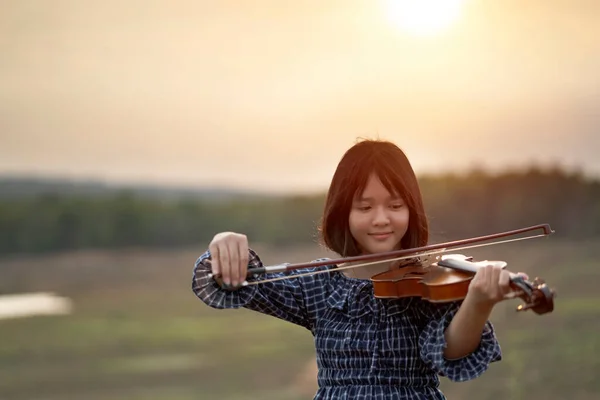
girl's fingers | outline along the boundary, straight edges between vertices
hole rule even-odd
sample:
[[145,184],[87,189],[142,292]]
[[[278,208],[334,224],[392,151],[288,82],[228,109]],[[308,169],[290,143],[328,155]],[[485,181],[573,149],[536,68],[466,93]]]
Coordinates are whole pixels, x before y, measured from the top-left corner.
[[222,280],[225,285],[229,285],[231,282],[231,266],[229,250],[226,246],[221,245],[218,250],[219,254],[219,258]]
[[241,240],[238,247],[240,258],[240,283],[246,280],[248,265],[249,252],[248,247],[247,240]]
[[231,285],[236,286],[240,283],[240,260],[239,249],[237,243],[233,241],[227,242],[227,248],[229,255]]
[[502,297],[503,293],[503,289],[501,283],[502,269],[497,267],[498,266],[490,265],[487,268],[488,275],[487,278],[487,282],[489,294],[491,298],[496,300]]
[[209,249],[211,257],[210,263],[213,276],[219,276],[218,283],[226,288],[239,286],[245,281],[249,255],[247,237],[241,234],[237,234],[230,232],[223,232],[215,236],[209,245]]
[[499,284],[503,295],[505,295],[511,291],[510,286],[510,274],[506,271],[501,271],[499,279]]
[[526,273],[520,272],[516,275],[519,275],[525,279],[525,280],[529,280],[529,276]]
[[210,244],[209,249],[209,250],[211,257],[210,261],[211,263],[211,271],[213,275],[219,275],[220,271],[220,269],[219,254],[217,245],[213,244]]
[[492,291],[498,284],[498,278],[492,265],[488,265],[486,268],[486,280],[488,291]]

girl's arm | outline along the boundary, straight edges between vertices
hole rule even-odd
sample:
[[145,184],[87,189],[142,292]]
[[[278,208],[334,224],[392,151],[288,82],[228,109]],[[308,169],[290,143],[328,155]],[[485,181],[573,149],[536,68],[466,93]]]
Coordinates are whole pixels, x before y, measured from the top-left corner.
[[[305,280],[301,278],[288,279],[247,286],[232,290],[223,288],[212,278],[208,276],[211,271],[211,251],[207,251],[199,257],[195,264],[193,276],[192,289],[196,296],[207,305],[217,309],[231,309],[244,308],[276,317],[312,330],[312,322],[310,310],[312,298],[307,298],[307,284],[314,285],[314,278]],[[263,267],[262,263],[255,251],[249,248],[248,261],[248,268]],[[270,274],[260,277],[264,279],[283,275],[283,274]],[[249,283],[260,278],[248,278]]]
[[444,351],[444,357],[448,359],[457,359],[471,354],[479,345],[489,317],[494,306],[476,303],[469,297],[467,297],[453,318],[445,333],[445,338],[447,345]]
[[422,359],[441,374],[446,375],[452,380],[464,381],[472,379],[482,374],[488,367],[490,363],[501,359],[501,351],[494,332],[493,326],[488,320],[494,306],[503,300],[510,291],[510,274],[500,267],[490,265],[477,271],[470,284],[466,298],[460,303],[453,303],[448,306],[439,306],[429,305],[429,319],[420,339],[420,350]]
[[479,344],[487,321],[495,305],[502,301],[511,290],[510,285],[510,273],[499,267],[490,265],[477,271],[470,284],[466,298],[447,329],[445,335],[447,346],[444,351],[444,357],[449,358],[458,358],[466,356],[475,350]]
[[[425,316],[425,326],[419,337],[419,352],[422,360],[440,375],[457,382],[466,381],[477,378],[486,371],[491,363],[502,359],[501,349],[496,337],[493,325],[487,319],[480,327],[478,321],[476,329],[469,329],[469,336],[466,340],[467,346],[461,345],[460,331],[467,329],[470,322],[464,325],[460,324],[461,303],[452,303],[440,305],[432,304],[423,301],[421,311]],[[463,329],[449,330],[452,324],[456,327],[461,327]]]

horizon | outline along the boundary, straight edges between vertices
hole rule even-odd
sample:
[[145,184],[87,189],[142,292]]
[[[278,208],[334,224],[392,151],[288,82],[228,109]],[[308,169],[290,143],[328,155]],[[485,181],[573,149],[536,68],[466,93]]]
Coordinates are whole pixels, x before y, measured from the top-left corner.
[[[152,180],[132,180],[106,179],[101,177],[87,176],[73,176],[57,174],[31,173],[10,173],[0,172],[0,183],[10,181],[30,182],[48,184],[98,185],[111,189],[129,188],[134,189],[147,189],[183,191],[208,191],[263,195],[318,195],[328,191],[328,184],[310,188],[291,189],[286,187],[278,188],[249,186],[245,185],[217,184],[197,182],[193,183],[181,182],[164,182]],[[468,177],[473,174],[483,174],[490,178],[510,174],[525,174],[535,170],[544,173],[558,171],[566,175],[576,175],[589,182],[600,182],[600,175],[587,174],[582,168],[570,168],[558,163],[548,163],[544,164],[533,162],[516,166],[512,164],[502,168],[491,169],[479,164],[474,164],[468,167],[461,169],[433,171],[415,171],[418,179],[430,178],[441,179],[448,176],[463,177]]]

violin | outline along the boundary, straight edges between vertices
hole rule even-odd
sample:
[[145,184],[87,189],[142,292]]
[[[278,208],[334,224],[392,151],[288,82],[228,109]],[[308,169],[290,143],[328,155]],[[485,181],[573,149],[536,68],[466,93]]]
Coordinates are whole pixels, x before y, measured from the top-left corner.
[[[428,265],[411,265],[377,274],[372,277],[375,298],[394,298],[417,297],[433,303],[442,303],[463,300],[466,296],[471,281],[478,269],[491,264],[504,269],[508,263],[501,261],[487,261],[474,262],[473,258],[458,254],[443,255],[440,260]],[[542,279],[537,278],[532,282],[528,281],[521,275],[510,273],[510,286],[525,303],[518,306],[516,311],[524,311],[530,309],[539,315],[554,311],[553,301],[555,293]]]
[[[247,269],[247,277],[257,277],[261,274],[287,272],[294,270],[312,268],[329,265],[351,264],[337,267],[332,269],[314,270],[310,272],[242,282],[242,287],[321,273],[327,273],[385,262],[404,261],[401,267],[371,276],[374,291],[374,296],[381,298],[394,298],[419,297],[426,301],[440,303],[458,301],[465,298],[471,281],[478,269],[486,265],[493,264],[505,268],[506,261],[485,261],[475,262],[472,257],[456,254],[438,255],[446,252],[499,244],[548,236],[554,232],[547,223],[514,230],[478,237],[401,250],[297,264],[284,264]],[[518,306],[517,311],[531,310],[538,314],[553,312],[555,292],[541,279],[537,278],[533,281],[526,280],[523,276],[511,273],[510,278],[510,285],[515,291],[516,295],[526,303]],[[483,243],[491,240],[513,236],[541,230],[541,233],[487,243]],[[437,261],[431,263],[427,261],[432,255]]]

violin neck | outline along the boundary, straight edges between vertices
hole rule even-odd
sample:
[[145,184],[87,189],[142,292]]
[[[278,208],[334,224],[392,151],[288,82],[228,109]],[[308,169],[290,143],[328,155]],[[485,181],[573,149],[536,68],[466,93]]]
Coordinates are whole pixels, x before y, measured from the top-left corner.
[[460,271],[467,272],[476,273],[480,266],[472,262],[464,260],[452,258],[447,258],[438,261],[437,264],[438,266],[445,267]]

